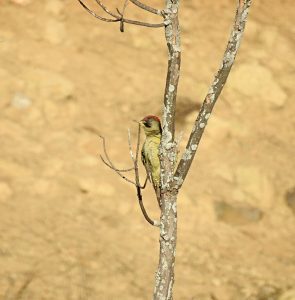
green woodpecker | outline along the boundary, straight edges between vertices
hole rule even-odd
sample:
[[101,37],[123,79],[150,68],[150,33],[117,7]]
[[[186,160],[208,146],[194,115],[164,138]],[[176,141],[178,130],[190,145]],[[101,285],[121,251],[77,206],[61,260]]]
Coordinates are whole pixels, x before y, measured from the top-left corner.
[[142,153],[142,162],[146,169],[148,177],[154,188],[156,193],[158,202],[161,208],[160,197],[160,170],[159,149],[162,131],[160,119],[156,116],[148,115],[139,122],[141,126],[144,130],[146,137],[145,141],[143,145],[141,155]]

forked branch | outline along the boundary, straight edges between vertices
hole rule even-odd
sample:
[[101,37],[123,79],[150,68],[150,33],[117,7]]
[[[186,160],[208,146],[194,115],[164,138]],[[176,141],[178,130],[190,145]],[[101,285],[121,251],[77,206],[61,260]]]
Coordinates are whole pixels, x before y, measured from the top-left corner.
[[122,178],[126,181],[136,186],[136,182],[133,181],[128,178],[122,174],[122,172],[126,172],[134,170],[134,167],[126,169],[119,169],[115,167],[113,162],[111,160],[109,156],[106,148],[106,144],[105,139],[104,137],[99,135],[103,142],[104,156],[105,154],[106,160],[101,154],[100,157],[103,163],[114,171]]
[[[109,17],[105,18],[98,15],[88,8],[83,2],[85,0],[78,0],[83,7],[92,15],[102,21],[111,22],[120,22],[121,31],[124,31],[124,23],[150,27],[165,27],[165,34],[168,50],[168,67],[164,99],[164,108],[162,122],[162,135],[159,153],[161,172],[160,194],[162,203],[160,223],[149,218],[143,205],[141,192],[145,185],[141,186],[139,181],[138,160],[140,132],[138,128],[138,136],[136,154],[133,153],[130,132],[128,136],[130,154],[133,164],[132,168],[121,170],[115,167],[108,156],[104,142],[105,159],[102,157],[105,164],[112,169],[120,176],[131,183],[136,187],[138,200],[144,217],[150,224],[160,227],[160,256],[158,268],[156,275],[154,294],[153,300],[173,300],[173,293],[175,256],[177,237],[177,199],[178,193],[186,177],[197,150],[201,138],[215,104],[225,84],[233,64],[243,35],[251,0],[237,0],[237,9],[234,23],[228,43],[222,61],[222,65],[216,74],[202,105],[193,127],[183,155],[175,171],[175,165],[177,154],[175,135],[175,117],[177,90],[180,72],[181,56],[180,29],[178,15],[180,0],[165,0],[166,6],[164,10],[160,11],[144,4],[139,0],[127,0],[135,5],[151,13],[163,16],[163,23],[155,24],[126,19],[124,15],[127,1],[121,11],[117,9],[117,14],[111,11],[99,0],[95,0],[98,5]],[[135,181],[127,178],[123,175],[124,171],[134,171]]]
[[144,206],[143,201],[141,190],[145,188],[147,181],[148,177],[146,177],[145,182],[143,186],[140,185],[139,176],[138,160],[139,154],[140,138],[140,134],[141,130],[140,129],[140,125],[138,125],[137,143],[136,148],[136,152],[135,157],[132,148],[131,137],[130,130],[128,130],[128,139],[130,155],[134,165],[135,177],[137,193],[137,195],[140,207],[143,214],[148,223],[152,224],[151,225],[159,227],[160,225],[159,221],[152,220],[148,215],[146,211]]
[[117,18],[116,14],[115,14],[108,9],[100,0],[95,0],[100,7],[108,14],[113,17]]
[[[116,14],[115,17],[114,15],[115,19],[111,19],[102,17],[98,15],[93,11],[88,8],[84,3],[82,0],[78,0],[79,2],[86,11],[96,18],[102,21],[109,22],[116,22],[120,21],[118,20]],[[106,10],[102,7],[104,11],[106,11],[109,15],[113,16],[112,12],[111,14],[108,10]]]
[[193,126],[186,148],[177,168],[174,178],[175,188],[179,189],[182,185],[185,179],[195,155],[203,133],[215,104],[225,84],[238,51],[243,34],[249,10],[251,4],[251,0],[237,0],[237,9],[234,23],[226,49],[223,58],[221,66],[216,74],[207,94],[202,105],[199,113]]
[[162,15],[162,11],[149,6],[144,4],[137,0],[128,0],[131,2],[142,9],[147,11],[153,13],[153,14]]
[[[99,135],[103,142],[103,148],[105,159],[101,154],[100,157],[102,162],[116,173],[122,178],[129,183],[130,183],[136,187],[137,196],[142,213],[147,222],[154,226],[159,227],[160,224],[159,221],[152,220],[149,216],[145,208],[143,203],[143,199],[141,190],[144,189],[147,183],[147,176],[143,185],[140,184],[138,162],[139,153],[140,139],[140,127],[139,125],[138,130],[136,150],[136,154],[133,153],[132,146],[130,130],[128,130],[128,140],[130,156],[133,163],[133,167],[124,169],[120,169],[116,167],[110,158],[107,151],[105,139],[104,137]],[[134,181],[130,179],[121,173],[134,171],[134,175],[135,179]]]
[[[124,29],[124,23],[126,23],[141,26],[149,27],[153,28],[157,28],[165,26],[165,24],[163,23],[151,23],[134,20],[125,18],[123,12],[122,13],[116,14],[107,8],[101,1],[97,0],[95,0],[96,2],[104,12],[108,14],[108,15],[113,18],[106,18],[101,16],[97,14],[86,5],[82,0],[78,0],[79,2],[86,11],[96,18],[102,21],[107,22],[120,22],[120,29],[123,33]],[[138,6],[152,12],[159,11],[157,10],[145,5],[138,1],[131,1]],[[125,7],[127,2],[125,2],[124,6]],[[125,8],[122,10],[124,11],[126,9]]]

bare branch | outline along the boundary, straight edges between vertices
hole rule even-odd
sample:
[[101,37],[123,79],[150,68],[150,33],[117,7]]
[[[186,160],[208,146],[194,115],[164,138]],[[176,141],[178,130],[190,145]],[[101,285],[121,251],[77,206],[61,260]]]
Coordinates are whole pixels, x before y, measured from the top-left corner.
[[207,96],[206,96],[191,132],[186,148],[175,173],[174,179],[175,187],[177,190],[182,186],[190,167],[196,152],[203,133],[215,104],[226,82],[240,45],[247,19],[249,9],[251,4],[251,0],[238,0],[236,15],[233,27],[223,58],[221,66],[214,78],[213,82],[210,87]]
[[123,16],[125,11],[125,10],[128,4],[128,0],[125,0],[123,8]]
[[78,0],[79,2],[85,10],[96,18],[102,21],[109,22],[117,22],[121,20],[119,19],[110,19],[102,17],[98,15],[93,11],[88,8],[82,1],[83,0]]
[[148,177],[147,175],[143,185],[142,184],[141,189],[145,189],[148,179]]
[[106,158],[109,163],[114,169],[118,170],[118,169],[114,167],[113,163],[112,163],[110,158],[107,152],[105,138],[103,136],[99,135],[98,136],[102,139],[103,143],[103,147],[104,153],[106,157]]
[[129,172],[134,170],[134,167],[123,169],[118,169],[113,167],[107,162],[106,161],[101,154],[100,157],[103,163],[109,167],[116,172],[124,173]]
[[[141,190],[144,189],[147,183],[147,176],[146,178],[143,186],[141,186],[139,178],[138,159],[139,148],[140,142],[140,126],[139,124],[138,131],[136,151],[136,152],[135,156],[132,149],[131,137],[130,130],[128,130],[128,138],[129,150],[130,154],[134,167],[126,169],[119,169],[115,167],[109,156],[106,148],[106,144],[105,139],[103,136],[99,135],[103,142],[103,148],[106,159],[101,155],[100,156],[101,159],[103,163],[116,173],[123,179],[129,183],[133,184],[136,188],[137,194],[137,196],[141,210],[147,222],[154,226],[158,227],[160,226],[160,222],[158,221],[152,220],[148,215],[144,206],[143,201]],[[131,180],[121,173],[130,171],[134,170],[135,180],[135,181]]]
[[[105,156],[107,160],[107,162],[100,154],[100,157],[104,164],[106,165],[118,174],[121,178],[134,185],[137,186],[135,182],[129,179],[125,176],[120,173],[122,172],[126,172],[126,169],[124,170],[123,171],[115,167],[108,155],[106,147],[105,138],[103,136],[99,135],[99,136],[103,141],[103,147]],[[132,169],[134,169],[133,167]],[[127,170],[129,170],[128,168]]]
[[95,0],[100,7],[108,14],[112,16],[117,19],[120,17],[118,16],[109,10],[101,1],[97,0]]
[[123,5],[122,15],[118,9],[117,10],[118,12],[121,16],[120,27],[120,31],[123,32],[124,32],[124,16],[125,10],[127,6],[128,2],[128,0],[125,0],[124,7]]
[[141,131],[140,124],[138,124],[138,135],[136,149],[136,161],[138,162],[139,153],[140,139],[140,133]]
[[164,22],[169,24],[165,27],[165,32],[168,50],[168,66],[164,98],[164,103],[163,126],[163,138],[167,143],[174,142],[175,122],[176,100],[178,83],[179,79],[181,59],[180,31],[179,25],[178,14],[178,10],[177,9],[177,14],[170,12],[165,15],[165,20]]
[[132,160],[134,165],[133,169],[135,172],[135,177],[137,186],[138,186],[142,189],[144,189],[146,186],[148,178],[148,176],[147,175],[143,185],[140,184],[139,176],[138,159],[139,154],[140,138],[140,126],[139,124],[138,131],[137,140],[136,151],[136,155],[134,156],[132,148],[131,137],[130,131],[128,128],[128,138],[129,150],[130,156]]
[[107,22],[120,22],[120,31],[124,30],[122,24],[125,23],[141,26],[153,28],[158,28],[163,27],[166,25],[163,23],[155,23],[157,24],[138,21],[137,20],[125,19],[122,14],[118,11],[120,15],[120,16],[115,14],[106,8],[100,1],[96,0],[95,0],[103,10],[116,19],[105,18],[98,15],[93,11],[86,6],[82,0],[78,0],[79,2],[86,11],[96,18],[102,21]]
[[[192,129],[185,151],[175,171],[175,166],[177,159],[177,147],[180,141],[175,138],[175,122],[176,100],[181,60],[181,52],[180,31],[178,15],[180,0],[166,0],[166,8],[161,11],[148,6],[142,3],[143,0],[126,0],[122,12],[117,8],[118,15],[109,10],[100,0],[95,0],[101,9],[113,18],[104,18],[91,11],[82,1],[78,0],[87,11],[95,17],[103,21],[120,23],[120,30],[124,32],[124,23],[150,27],[164,27],[168,51],[168,68],[165,88],[161,143],[159,149],[159,154],[161,174],[160,175],[159,198],[162,202],[160,222],[152,220],[148,215],[143,204],[142,191],[148,180],[141,187],[140,182],[138,164],[140,137],[140,126],[138,130],[138,137],[136,149],[136,154],[132,149],[130,130],[128,134],[129,151],[134,167],[127,170],[134,170],[135,181],[133,181],[125,177],[122,170],[117,169],[111,161],[107,153],[104,138],[103,139],[106,160],[101,156],[104,163],[127,181],[135,185],[140,208],[147,222],[160,228],[160,256],[154,291],[154,300],[173,300],[173,294],[175,255],[177,236],[177,198],[179,190],[185,179],[197,150],[199,143],[211,113],[226,81],[236,56],[243,34],[251,0],[237,0],[237,11],[232,31],[223,57],[222,64],[215,76]],[[161,15],[164,19],[163,23],[153,24],[124,18],[127,1],[131,1],[135,5],[142,9],[154,14]]]
[[141,187],[139,177],[138,161],[138,157],[140,141],[140,125],[138,125],[137,143],[136,150],[136,155],[134,156],[132,149],[131,137],[130,130],[128,130],[128,139],[130,155],[132,160],[134,164],[135,174],[136,187],[137,191],[137,195],[140,207],[143,214],[147,222],[154,226],[158,227],[160,226],[160,222],[158,221],[152,220],[148,215],[144,206],[143,201],[141,190],[141,189],[145,188],[147,181],[147,176],[143,187]]
[[140,207],[142,212],[144,216],[147,221],[147,222],[156,227],[160,227],[160,222],[155,220],[152,220],[148,215],[143,204],[142,198],[141,189],[138,185],[137,187],[137,195],[139,202]]
[[[130,130],[128,132],[128,137],[130,153],[132,159],[134,164],[135,176],[136,183],[138,187],[141,187],[139,177],[138,159],[139,148],[140,142],[140,134],[141,130],[140,129],[140,125],[138,125],[137,143],[136,148],[136,153],[135,158],[132,149],[131,143],[131,139]],[[146,186],[147,178],[143,187],[143,188]]]
[[150,23],[144,22],[133,20],[123,18],[123,20],[126,24],[127,23],[140,26],[148,27],[153,28],[158,28],[163,27],[166,25],[163,23]]
[[181,56],[181,51],[180,30],[178,14],[180,0],[166,0],[166,7],[163,12],[165,27],[165,34],[168,50],[168,68],[166,80],[166,84],[164,98],[164,105],[162,123],[163,124],[161,142],[159,150],[159,154],[161,171],[160,195],[161,209],[160,246],[159,262],[155,280],[154,296],[153,297],[154,300],[173,300],[172,290],[174,281],[174,274],[175,256],[177,237],[177,190],[173,189],[173,180],[177,151],[174,139],[175,131],[175,116],[177,89],[179,79]]
[[117,169],[111,164],[109,164],[100,154],[100,157],[103,163],[118,174],[121,178],[134,185],[137,186],[135,182],[129,179],[125,176],[120,173],[123,171],[118,171],[118,169]]
[[[100,155],[100,157],[103,163],[118,174],[120,177],[129,183],[133,184],[136,188],[137,192],[137,196],[141,210],[147,222],[154,226],[159,227],[159,222],[151,219],[148,215],[144,206],[143,201],[141,190],[145,188],[147,181],[147,176],[146,178],[143,186],[140,185],[139,175],[138,162],[138,157],[140,141],[140,127],[139,125],[138,132],[136,152],[135,156],[132,149],[131,137],[130,130],[128,130],[128,139],[129,149],[130,155],[134,165],[134,167],[128,169],[124,169],[122,170],[115,167],[110,158],[107,152],[106,146],[105,139],[103,136],[99,135],[99,137],[103,140],[103,144],[104,154],[106,158],[106,160],[104,159],[102,155]],[[135,181],[133,181],[128,178],[122,174],[120,173],[130,171],[134,169],[135,175]]]
[[[134,164],[136,164],[136,161],[133,153],[131,140],[131,136],[130,129],[128,129],[128,140],[129,150],[130,156]],[[138,134],[138,138],[139,140],[139,136]]]
[[156,9],[144,4],[137,0],[130,0],[130,2],[131,2],[142,9],[147,11],[158,15],[162,15],[162,14],[161,10]]

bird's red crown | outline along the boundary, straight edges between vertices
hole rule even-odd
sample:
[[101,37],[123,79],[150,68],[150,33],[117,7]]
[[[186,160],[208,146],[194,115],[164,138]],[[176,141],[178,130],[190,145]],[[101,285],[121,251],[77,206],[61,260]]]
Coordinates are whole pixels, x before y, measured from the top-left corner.
[[148,121],[149,119],[153,119],[158,122],[161,123],[159,118],[157,116],[153,115],[149,115],[145,117],[141,120],[144,121]]

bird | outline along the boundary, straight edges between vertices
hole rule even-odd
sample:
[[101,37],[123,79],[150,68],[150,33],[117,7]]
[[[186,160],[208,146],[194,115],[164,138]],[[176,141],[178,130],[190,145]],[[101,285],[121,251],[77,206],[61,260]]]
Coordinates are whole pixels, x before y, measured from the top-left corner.
[[160,119],[156,116],[152,115],[148,115],[142,119],[139,123],[145,132],[146,138],[143,144],[141,154],[141,159],[147,173],[147,175],[154,188],[157,198],[159,206],[161,209],[160,190],[160,168],[159,149],[162,133],[161,123]]

